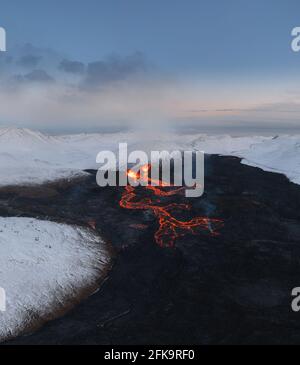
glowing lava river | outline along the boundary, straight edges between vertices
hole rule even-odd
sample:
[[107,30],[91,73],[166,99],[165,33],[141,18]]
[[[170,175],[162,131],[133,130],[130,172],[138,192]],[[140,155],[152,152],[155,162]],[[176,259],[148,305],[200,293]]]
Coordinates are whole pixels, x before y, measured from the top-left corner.
[[[120,201],[121,208],[136,210],[151,210],[158,220],[159,227],[155,234],[155,239],[157,244],[162,247],[174,247],[176,239],[188,233],[195,234],[201,229],[209,232],[213,235],[219,235],[217,230],[223,226],[223,221],[219,219],[214,219],[206,217],[195,217],[184,222],[173,215],[177,212],[188,211],[192,208],[189,204],[179,203],[166,203],[164,198],[173,196],[181,193],[186,189],[183,187],[178,188],[167,186],[163,181],[159,181],[158,186],[151,186],[152,179],[148,175],[151,166],[147,165],[142,167],[142,171],[147,175],[142,176],[142,175],[131,170],[128,170],[127,174],[132,180],[146,179],[149,184],[145,186],[135,187],[128,185],[125,188]],[[149,196],[139,198],[139,191],[144,188],[149,192]]]

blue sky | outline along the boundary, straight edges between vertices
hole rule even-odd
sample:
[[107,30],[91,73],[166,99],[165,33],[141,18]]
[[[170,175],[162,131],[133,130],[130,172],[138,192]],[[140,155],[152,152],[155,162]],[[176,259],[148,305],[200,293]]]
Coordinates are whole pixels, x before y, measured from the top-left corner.
[[[74,126],[78,127],[85,110],[95,108],[96,100],[90,105],[92,99],[97,97],[105,102],[105,113],[89,113],[86,119],[87,127],[94,128],[105,121],[118,123],[131,118],[149,119],[182,121],[215,126],[275,128],[283,121],[282,128],[296,128],[300,109],[297,102],[299,94],[300,53],[293,53],[290,48],[292,27],[300,26],[300,0],[150,0],[17,0],[2,0],[0,6],[0,25],[6,28],[8,47],[7,57],[12,57],[11,66],[2,71],[2,75],[22,79],[22,88],[30,88],[33,95],[31,101],[25,101],[17,91],[21,109],[30,103],[46,103],[45,107],[50,108],[49,103],[34,96],[41,93],[42,86],[27,82],[39,77],[40,81],[55,80],[56,88],[44,85],[43,92],[53,99],[78,92],[82,102],[90,104],[74,119]],[[36,125],[38,106],[33,104],[25,110],[26,117],[5,113],[0,118],[1,124],[10,123]],[[51,116],[55,121],[46,118],[41,127],[51,124],[55,127],[59,117],[60,123],[72,127],[72,105],[56,106],[57,112]],[[58,73],[60,63],[65,60],[82,64],[90,73],[80,81],[78,75]],[[31,57],[32,53],[41,60],[30,69],[20,67],[22,57]],[[83,87],[95,77],[102,84],[101,89],[87,94]],[[126,100],[124,104],[132,106],[128,109],[121,107],[119,113],[114,113],[115,106],[119,106],[123,94]],[[139,100],[141,106],[135,111],[134,100],[137,94],[145,96]],[[70,90],[70,84],[78,83],[80,91]],[[104,65],[96,64],[89,69],[88,64],[102,61]],[[126,99],[130,93],[134,96],[130,102]],[[33,45],[25,50],[23,44]],[[159,100],[154,100],[158,90]],[[112,53],[117,60],[112,62]],[[166,104],[161,105],[162,97]]]
[[1,0],[0,22],[8,31],[10,44],[29,42],[38,47],[49,47],[68,54],[72,57],[84,61],[92,61],[113,52],[117,52],[124,55],[136,51],[142,51],[154,62],[162,67],[174,69],[178,71],[214,71],[245,70],[249,68],[258,72],[269,68],[281,70],[288,66],[299,67],[299,60],[290,50],[290,34],[292,27],[299,24],[300,4],[299,0],[185,0],[59,0]]

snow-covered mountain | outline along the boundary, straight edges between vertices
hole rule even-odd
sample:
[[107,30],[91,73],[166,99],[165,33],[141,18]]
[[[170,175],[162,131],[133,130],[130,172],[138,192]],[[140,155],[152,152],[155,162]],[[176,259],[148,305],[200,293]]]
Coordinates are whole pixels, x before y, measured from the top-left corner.
[[22,144],[30,143],[38,143],[42,144],[54,142],[56,139],[55,137],[49,136],[41,133],[41,132],[28,129],[24,128],[4,128],[0,129],[0,138],[2,142],[6,141],[11,143],[15,143],[22,142]]
[[300,136],[263,137],[257,136],[232,137],[228,135],[219,136],[195,135],[164,134],[144,136],[130,132],[124,133],[100,134],[102,133],[58,136],[50,136],[28,129],[9,128],[0,130],[0,185],[27,184],[37,184],[63,178],[70,178],[84,174],[83,169],[97,169],[96,157],[99,152],[104,150],[117,151],[119,142],[127,142],[129,151],[134,150],[141,150],[147,152],[154,150],[201,150],[206,153],[238,156],[243,158],[243,163],[259,167],[265,170],[283,173],[293,181],[300,184]]

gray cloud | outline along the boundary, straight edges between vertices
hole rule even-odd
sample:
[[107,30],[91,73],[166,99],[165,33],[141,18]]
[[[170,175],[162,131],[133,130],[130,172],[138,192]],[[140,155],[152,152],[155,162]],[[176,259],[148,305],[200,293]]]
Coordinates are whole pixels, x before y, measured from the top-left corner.
[[23,77],[25,81],[36,82],[53,82],[54,80],[45,70],[37,69],[27,74]]
[[30,54],[22,56],[17,62],[17,65],[28,68],[35,68],[38,64],[42,58],[41,56],[34,55]]
[[82,86],[85,88],[97,88],[101,87],[106,84],[111,82],[124,80],[133,75],[146,70],[146,63],[143,54],[137,52],[133,54],[126,57],[115,56],[111,56],[107,59],[102,61],[93,62],[88,64],[85,78]]
[[77,61],[73,61],[65,59],[60,62],[58,69],[68,73],[76,74],[80,74],[84,73],[85,67],[85,65],[81,62]]
[[20,85],[31,82],[45,83],[55,81],[63,87],[69,90],[73,87],[73,90],[95,92],[102,91],[113,82],[125,81],[130,78],[132,81],[135,76],[141,77],[144,72],[149,71],[149,66],[143,54],[138,52],[125,56],[121,56],[117,54],[111,55],[105,58],[85,64],[77,60],[72,60],[65,55],[48,48],[39,48],[29,44],[16,47],[10,51],[9,56],[0,54],[0,79],[7,89],[9,83],[12,82],[11,88],[16,88]]

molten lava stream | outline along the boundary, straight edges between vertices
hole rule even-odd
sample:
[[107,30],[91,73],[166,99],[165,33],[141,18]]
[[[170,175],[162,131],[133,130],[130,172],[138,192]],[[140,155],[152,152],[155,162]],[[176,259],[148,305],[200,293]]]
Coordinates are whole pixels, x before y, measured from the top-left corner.
[[[158,245],[162,247],[165,246],[173,247],[177,238],[186,234],[189,233],[195,234],[200,228],[208,231],[213,235],[218,235],[215,229],[223,227],[223,221],[219,219],[213,219],[205,217],[196,217],[187,221],[182,221],[176,218],[172,215],[172,211],[187,210],[191,208],[188,204],[174,203],[163,205],[162,204],[160,199],[154,199],[147,197],[137,200],[138,197],[136,188],[129,185],[125,187],[125,188],[120,201],[120,205],[122,208],[135,210],[151,210],[158,219],[159,227],[155,234],[155,239]],[[163,181],[159,181],[159,186],[153,186],[149,185],[142,187],[138,187],[141,189],[143,188],[153,193],[154,197],[165,197],[180,194],[185,188],[178,188],[168,191],[164,190],[166,186]],[[132,178],[137,179],[141,179],[140,175],[130,170],[126,173]],[[147,182],[151,184],[152,179],[147,176]],[[151,168],[147,166],[145,168],[147,172]],[[214,226],[215,230],[211,227]]]

